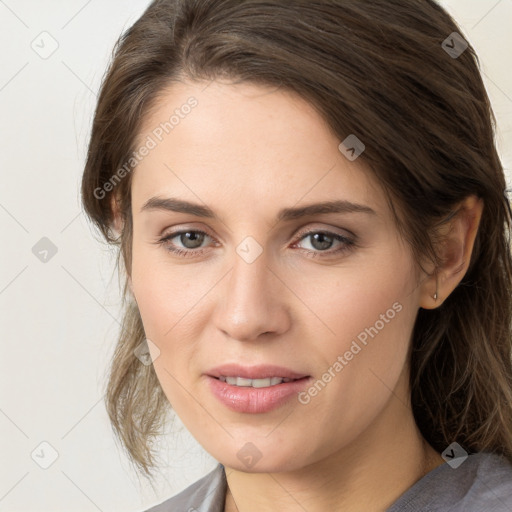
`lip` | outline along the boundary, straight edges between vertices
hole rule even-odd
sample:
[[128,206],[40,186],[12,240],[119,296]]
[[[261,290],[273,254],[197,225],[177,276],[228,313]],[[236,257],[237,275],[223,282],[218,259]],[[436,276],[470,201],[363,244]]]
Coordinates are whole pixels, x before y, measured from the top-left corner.
[[206,372],[206,375],[217,378],[217,379],[221,376],[235,376],[250,379],[261,379],[273,377],[279,377],[293,379],[301,379],[308,376],[307,374],[302,374],[283,367],[271,365],[244,366],[237,364],[226,364],[214,368]]
[[[263,365],[247,367],[236,364],[226,364],[207,371],[206,376],[210,390],[215,397],[225,406],[231,410],[240,413],[260,414],[269,412],[282,406],[306,387],[311,379],[309,375],[298,373],[287,368],[271,365]],[[219,376],[236,376],[251,379],[259,379],[273,377],[282,377],[296,380],[271,386],[259,388],[234,386],[219,380]]]

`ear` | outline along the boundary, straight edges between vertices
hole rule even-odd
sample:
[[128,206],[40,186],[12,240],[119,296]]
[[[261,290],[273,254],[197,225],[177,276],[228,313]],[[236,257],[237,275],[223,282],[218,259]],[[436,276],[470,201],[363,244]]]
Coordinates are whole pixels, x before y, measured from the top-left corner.
[[[425,309],[433,309],[441,305],[443,301],[447,298],[458,285],[466,273],[469,265],[484,206],[483,200],[472,195],[458,205],[459,211],[448,223],[440,228],[441,245],[438,249],[441,260],[441,266],[434,270],[427,279],[422,281],[419,306]],[[437,298],[434,297],[437,290]]]

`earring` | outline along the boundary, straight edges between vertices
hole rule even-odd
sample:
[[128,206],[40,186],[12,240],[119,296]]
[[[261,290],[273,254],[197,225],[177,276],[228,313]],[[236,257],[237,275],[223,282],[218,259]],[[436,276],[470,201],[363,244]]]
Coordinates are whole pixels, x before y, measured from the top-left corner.
[[435,301],[436,300],[437,300],[438,295],[437,292],[438,291],[436,291],[433,297]]

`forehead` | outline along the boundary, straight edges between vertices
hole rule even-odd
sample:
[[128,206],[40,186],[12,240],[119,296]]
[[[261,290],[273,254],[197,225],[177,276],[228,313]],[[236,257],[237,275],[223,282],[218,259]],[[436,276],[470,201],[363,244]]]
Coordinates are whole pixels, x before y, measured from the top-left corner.
[[[133,204],[140,207],[150,196],[166,194],[192,200],[213,201],[220,206],[234,208],[238,206],[239,211],[254,209],[259,205],[266,212],[303,201],[343,199],[365,203],[371,202],[374,209],[385,209],[382,193],[368,170],[360,160],[349,162],[338,149],[340,141],[312,105],[298,95],[285,90],[245,83],[233,84],[215,81],[210,83],[175,83],[162,91],[150,112],[146,114],[139,133],[136,147],[146,144],[152,147],[138,164],[133,174],[132,188]],[[250,196],[252,204],[246,203]]]

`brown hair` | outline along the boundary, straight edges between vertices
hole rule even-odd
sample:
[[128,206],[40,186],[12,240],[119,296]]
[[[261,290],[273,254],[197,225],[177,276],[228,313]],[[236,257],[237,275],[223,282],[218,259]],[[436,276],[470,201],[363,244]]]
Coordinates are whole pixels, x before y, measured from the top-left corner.
[[[387,195],[400,234],[410,245],[417,263],[427,254],[437,264],[435,229],[452,217],[458,204],[473,193],[484,200],[484,208],[469,267],[458,287],[434,310],[419,309],[414,329],[410,365],[413,414],[423,436],[439,453],[455,440],[469,452],[490,451],[506,455],[512,462],[512,262],[510,246],[511,215],[503,169],[494,144],[495,119],[479,70],[479,61],[471,45],[458,57],[448,54],[441,44],[452,32],[463,33],[450,16],[432,0],[155,0],[116,44],[113,59],[103,81],[95,113],[82,186],[84,209],[109,243],[118,244],[127,275],[130,271],[132,226],[130,196],[131,173],[113,183],[116,174],[134,151],[141,123],[164,89],[178,80],[209,81],[219,78],[277,87],[299,94],[317,109],[340,140],[353,133],[367,146],[362,156]],[[149,442],[161,429],[168,405],[152,366],[141,365],[133,350],[146,339],[137,304],[129,297],[106,391],[106,405],[114,429],[135,464],[150,475],[155,455]],[[113,228],[116,208],[123,222],[122,234],[117,237]]]

